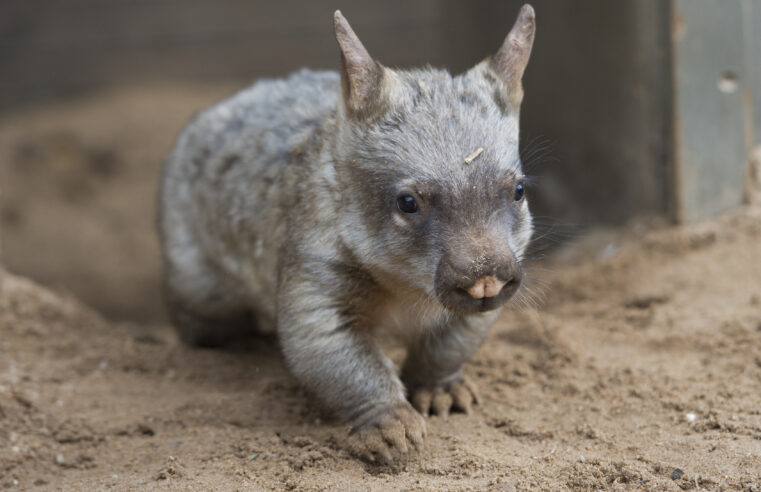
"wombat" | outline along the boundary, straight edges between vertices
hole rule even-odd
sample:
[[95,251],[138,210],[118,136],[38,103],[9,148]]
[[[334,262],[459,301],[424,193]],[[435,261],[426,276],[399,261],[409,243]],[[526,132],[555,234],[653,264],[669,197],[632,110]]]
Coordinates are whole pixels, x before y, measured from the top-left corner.
[[[463,376],[463,364],[475,353],[503,305],[523,286],[523,256],[533,232],[518,147],[519,109],[523,94],[521,79],[534,41],[535,17],[532,7],[525,5],[499,51],[459,76],[431,68],[408,70],[390,69],[373,60],[339,10],[334,13],[334,31],[340,48],[341,70],[337,72],[301,70],[282,80],[263,80],[198,115],[184,130],[165,164],[161,187],[159,220],[165,266],[165,288],[169,313],[182,341],[203,346],[219,345],[250,331],[276,332],[289,370],[320,403],[350,424],[353,441],[368,459],[389,462],[402,459],[423,443],[428,412],[446,417],[451,409],[468,412],[477,401],[474,387]],[[390,334],[409,348],[399,375],[377,342],[381,334]]]

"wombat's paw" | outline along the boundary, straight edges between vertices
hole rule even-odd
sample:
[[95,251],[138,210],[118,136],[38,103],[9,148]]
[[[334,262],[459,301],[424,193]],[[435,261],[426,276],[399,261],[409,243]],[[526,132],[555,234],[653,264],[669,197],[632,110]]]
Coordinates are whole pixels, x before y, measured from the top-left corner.
[[427,386],[418,386],[412,389],[410,399],[414,407],[424,416],[428,416],[431,411],[435,414],[447,419],[451,410],[458,410],[470,415],[472,408],[472,404],[478,404],[479,399],[474,384],[465,378],[460,378],[446,383]]
[[361,416],[353,422],[350,445],[355,454],[369,461],[388,465],[405,460],[409,457],[411,451],[419,451],[422,447],[426,431],[425,419],[405,401],[403,404],[380,410],[376,409]]

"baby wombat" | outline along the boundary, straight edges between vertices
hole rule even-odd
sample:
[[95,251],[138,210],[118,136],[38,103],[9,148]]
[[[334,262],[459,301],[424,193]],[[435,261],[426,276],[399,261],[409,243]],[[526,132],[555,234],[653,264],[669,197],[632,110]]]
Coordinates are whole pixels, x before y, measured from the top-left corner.
[[[446,418],[451,408],[468,412],[476,399],[473,387],[463,376],[463,364],[474,354],[504,303],[520,289],[523,277],[521,260],[533,229],[524,189],[518,142],[522,79],[535,33],[534,10],[525,4],[499,52],[457,77],[437,69],[392,70],[373,60],[340,12],[335,12],[334,27],[341,54],[341,73],[301,70],[282,80],[264,80],[200,114],[183,132],[165,165],[160,198],[160,227],[166,264],[165,281],[169,313],[183,341],[206,346],[221,344],[249,330],[276,331],[289,368],[310,393],[351,426],[354,440],[369,459],[398,460],[423,442],[426,426],[423,416],[431,411]],[[376,341],[383,332],[405,343],[409,352],[399,375]]]

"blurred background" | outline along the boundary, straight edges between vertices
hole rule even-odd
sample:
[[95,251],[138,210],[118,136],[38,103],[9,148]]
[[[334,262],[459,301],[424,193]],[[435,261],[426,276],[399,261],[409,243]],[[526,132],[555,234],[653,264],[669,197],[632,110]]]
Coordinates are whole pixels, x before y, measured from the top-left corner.
[[[11,270],[73,293],[113,318],[149,321],[163,318],[158,284],[161,267],[154,224],[155,199],[161,162],[191,114],[263,77],[281,76],[297,68],[338,69],[339,58],[332,30],[332,12],[340,7],[370,52],[386,66],[405,68],[429,64],[459,73],[495,52],[508,32],[522,2],[477,0],[357,1],[292,0],[273,2],[236,0],[5,0],[0,5],[0,218],[2,262]],[[761,0],[536,0],[537,38],[524,81],[525,97],[522,112],[522,150],[529,174],[536,177],[531,193],[532,210],[552,240],[564,240],[596,225],[614,226],[655,218],[663,221],[690,222],[708,218],[750,200],[757,165],[752,158],[761,137]]]

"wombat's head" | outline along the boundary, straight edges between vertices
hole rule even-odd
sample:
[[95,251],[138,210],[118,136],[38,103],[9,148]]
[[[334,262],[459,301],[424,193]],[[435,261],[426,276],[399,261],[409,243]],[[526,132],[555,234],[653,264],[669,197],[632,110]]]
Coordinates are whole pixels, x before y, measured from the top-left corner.
[[467,72],[454,77],[444,71],[429,69],[406,71],[390,70],[373,60],[339,11],[335,15],[335,32],[341,51],[343,96],[333,152],[341,195],[340,222],[342,238],[360,261],[388,286],[405,286],[435,296],[446,309],[460,314],[496,309],[515,294],[524,279],[521,260],[533,231],[518,148],[519,111],[522,95],[521,79],[531,51],[535,28],[534,10],[526,4],[499,51]]

